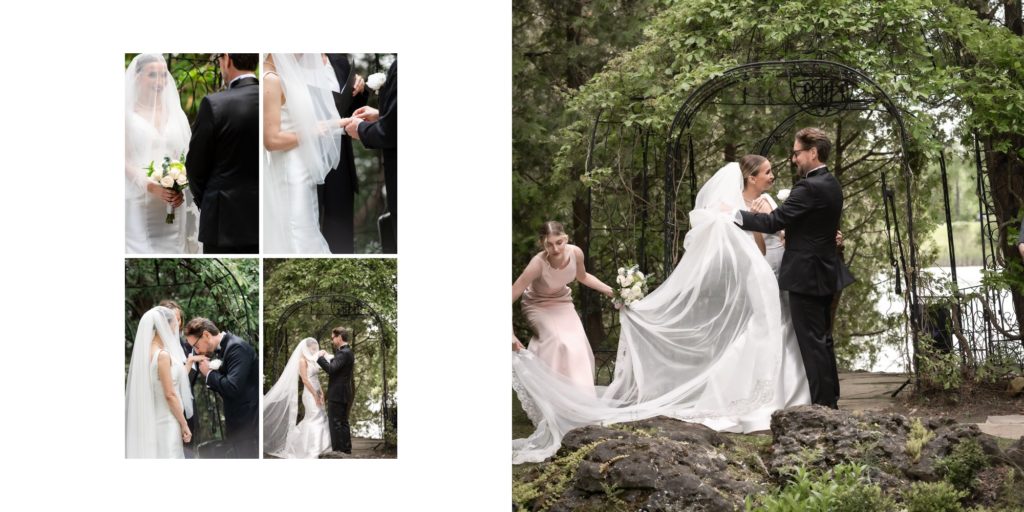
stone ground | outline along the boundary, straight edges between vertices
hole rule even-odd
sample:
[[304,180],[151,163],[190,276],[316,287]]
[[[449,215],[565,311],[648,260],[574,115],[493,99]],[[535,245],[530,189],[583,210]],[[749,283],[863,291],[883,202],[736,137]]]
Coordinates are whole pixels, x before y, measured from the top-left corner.
[[[839,402],[840,409],[854,411],[887,411],[916,416],[922,414],[915,405],[899,399],[913,393],[912,385],[906,386],[894,399],[891,395],[910,378],[905,374],[855,372],[840,374],[841,398]],[[991,415],[984,412],[967,408],[960,408],[956,405],[951,404],[947,406],[961,422],[977,424],[981,432],[1007,439],[1017,439],[1024,435],[1024,409],[1018,414],[1007,414]],[[941,405],[934,408],[942,409]]]
[[[340,452],[329,452],[320,456],[321,459],[392,459],[397,457],[395,450],[385,450],[383,446],[383,440],[375,439],[360,438],[354,437],[352,440],[352,454],[347,454]],[[275,459],[277,458],[265,453],[263,454],[264,459]]]

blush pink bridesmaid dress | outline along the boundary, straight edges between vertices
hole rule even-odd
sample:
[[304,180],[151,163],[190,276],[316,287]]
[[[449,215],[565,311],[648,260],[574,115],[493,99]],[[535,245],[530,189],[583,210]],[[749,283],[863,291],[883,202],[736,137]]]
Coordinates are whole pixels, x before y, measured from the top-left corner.
[[576,312],[568,284],[576,280],[576,246],[567,245],[568,261],[562,269],[556,269],[549,264],[544,252],[534,257],[541,259],[542,274],[526,288],[522,301],[522,310],[533,327],[536,334],[529,342],[528,349],[552,369],[566,377],[581,388],[594,392],[594,356],[579,316]]

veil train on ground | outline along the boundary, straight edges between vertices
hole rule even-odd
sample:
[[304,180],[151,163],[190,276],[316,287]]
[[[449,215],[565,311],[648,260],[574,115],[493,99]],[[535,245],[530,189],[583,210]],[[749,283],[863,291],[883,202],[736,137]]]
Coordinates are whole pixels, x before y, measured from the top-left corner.
[[691,228],[684,240],[685,253],[670,276],[647,297],[620,311],[621,329],[613,379],[609,386],[583,390],[546,366],[529,351],[512,352],[513,386],[536,429],[528,438],[513,440],[513,463],[540,462],[558,451],[564,433],[585,425],[629,422],[661,415],[704,424],[717,430],[747,432],[767,428],[771,412],[786,405],[778,390],[783,354],[783,339],[779,288],[773,271],[748,234],[735,225],[732,213],[744,207],[740,166],[732,162],[718,171],[701,189],[690,217]]

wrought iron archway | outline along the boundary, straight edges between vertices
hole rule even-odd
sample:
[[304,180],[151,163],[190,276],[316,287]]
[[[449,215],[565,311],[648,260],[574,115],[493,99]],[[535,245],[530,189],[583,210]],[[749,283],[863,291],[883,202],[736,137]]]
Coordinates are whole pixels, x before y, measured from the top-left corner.
[[[676,113],[668,135],[664,174],[665,186],[664,264],[669,269],[678,256],[681,229],[673,222],[676,216],[672,213],[678,204],[674,191],[679,180],[689,184],[689,210],[693,207],[697,189],[693,140],[690,131],[695,119],[712,100],[733,86],[741,86],[740,102],[730,105],[748,107],[768,106],[792,110],[767,136],[753,144],[758,154],[769,158],[772,149],[785,135],[791,135],[795,122],[807,115],[820,118],[830,117],[846,111],[868,111],[881,106],[896,128],[904,193],[903,211],[907,233],[890,240],[890,245],[896,245],[900,255],[899,262],[892,258],[893,269],[905,277],[905,298],[909,306],[910,333],[916,353],[922,317],[918,287],[918,249],[915,241],[912,193],[913,172],[908,160],[908,138],[901,110],[881,87],[864,72],[847,65],[825,60],[796,60],[755,62],[734,67],[705,82],[690,94]],[[787,94],[773,95],[770,88],[766,97],[749,95],[744,84],[764,78],[785,78]],[[886,203],[887,222],[890,214],[897,229],[895,191],[887,186],[883,175],[883,193]],[[686,155],[682,154],[684,139],[686,143]],[[897,283],[897,295],[901,291]]]
[[[290,339],[288,326],[290,319],[305,316],[319,319],[315,332],[305,334],[321,341],[326,338],[328,332],[340,322],[350,322],[354,319],[368,318],[372,320],[371,328],[363,332],[353,331],[352,351],[358,355],[359,346],[366,342],[376,342],[380,350],[381,359],[380,368],[382,388],[379,418],[385,443],[389,443],[397,430],[397,407],[393,390],[389,386],[388,379],[389,351],[394,345],[396,334],[395,326],[365,301],[343,294],[326,293],[310,295],[287,306],[282,312],[277,320],[277,328],[273,338],[277,341],[266,356],[266,360],[276,361],[282,368],[289,355],[288,348],[294,345]],[[349,405],[350,410],[354,403]]]
[[[255,308],[241,282],[224,261],[216,258],[204,259],[133,259],[125,259],[126,271],[125,330],[126,362],[130,357],[138,323],[144,313],[164,299],[172,299],[181,305],[187,318],[199,314],[208,316],[222,329],[238,333],[258,350],[259,331]],[[194,394],[195,410],[214,420],[210,422],[200,422],[199,427],[193,434],[194,445],[199,446],[208,441],[220,440],[224,438],[223,408],[220,397],[213,393],[200,392]],[[198,306],[199,300],[211,300],[215,306],[212,311]],[[133,281],[129,281],[129,266],[134,266],[138,270]]]

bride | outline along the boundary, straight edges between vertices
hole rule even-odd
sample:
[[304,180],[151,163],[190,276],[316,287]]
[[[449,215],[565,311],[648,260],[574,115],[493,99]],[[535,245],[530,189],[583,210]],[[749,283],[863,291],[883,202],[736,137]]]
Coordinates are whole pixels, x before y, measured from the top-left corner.
[[177,315],[173,310],[158,305],[146,312],[140,320],[133,345],[126,389],[126,458],[184,458],[183,442],[187,442],[193,437],[185,420],[193,415],[193,401],[186,370],[202,356],[185,357],[179,340]]
[[268,56],[264,63],[264,144],[265,174],[267,182],[264,210],[264,250],[269,253],[330,253],[329,246],[320,231],[318,199],[316,185],[323,184],[326,176],[340,161],[341,136],[348,121],[340,119],[331,91],[340,93],[340,85],[324,54],[306,54],[276,53]]
[[[325,398],[318,377],[320,368],[316,362],[319,346],[315,338],[304,338],[296,347],[278,380],[264,396],[264,452],[278,458],[316,458],[321,454],[332,450],[325,408]],[[302,385],[302,404],[305,412],[302,420],[296,424],[298,409],[297,379]]]
[[[187,119],[180,105],[179,95],[164,59],[160,54],[140,54],[133,59],[125,73],[125,202],[126,253],[179,254],[197,252],[195,211],[188,192],[173,192],[148,179],[146,169],[152,162],[158,169],[165,156],[177,161],[187,150],[191,134]],[[165,223],[168,206],[178,209],[177,219],[172,223]],[[191,211],[191,215],[180,214]]]
[[719,431],[749,432],[768,428],[772,411],[793,405],[811,403],[797,342],[770,262],[781,261],[782,243],[769,238],[762,244],[736,226],[730,214],[757,202],[759,207],[771,199],[763,194],[773,183],[769,161],[755,155],[722,167],[701,189],[690,217],[691,228],[684,241],[685,252],[671,275],[647,297],[620,311],[621,330],[613,380],[609,386],[586,390],[551,369],[528,350],[515,351],[512,356],[513,386],[536,429],[528,438],[513,440],[513,463],[538,462],[556,453],[566,432],[583,425],[627,422],[663,415],[690,422],[701,423]]

